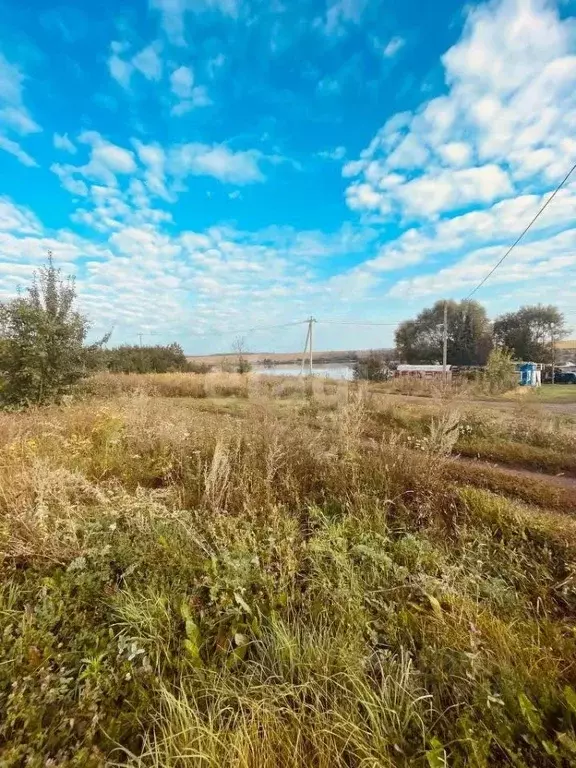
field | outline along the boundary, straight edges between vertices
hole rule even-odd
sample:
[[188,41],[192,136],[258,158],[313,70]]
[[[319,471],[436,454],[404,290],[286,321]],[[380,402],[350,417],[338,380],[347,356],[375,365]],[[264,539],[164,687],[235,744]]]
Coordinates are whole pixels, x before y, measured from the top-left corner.
[[576,763],[576,433],[573,418],[531,401],[480,402],[466,397],[409,398],[378,386],[219,374],[106,375],[89,380],[80,394],[63,405],[0,415],[0,767],[147,766],[178,768],[378,768],[382,766],[568,766]]
[[[257,365],[267,362],[280,364],[285,363],[299,364],[302,360],[302,351],[297,352],[280,353],[272,352],[247,352],[243,354],[244,358],[253,365]],[[328,363],[346,363],[353,364],[358,357],[368,354],[367,350],[334,350],[320,351],[316,350],[314,354],[314,359],[317,364]],[[212,355],[187,356],[190,362],[203,363],[218,368],[224,365],[233,365],[239,355],[231,350],[230,352]],[[381,352],[392,354],[393,350],[388,349]]]

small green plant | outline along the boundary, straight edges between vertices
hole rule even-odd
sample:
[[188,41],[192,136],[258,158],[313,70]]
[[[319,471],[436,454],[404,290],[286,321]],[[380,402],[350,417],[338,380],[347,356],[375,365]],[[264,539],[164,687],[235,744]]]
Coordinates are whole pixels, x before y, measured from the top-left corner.
[[505,348],[497,347],[491,351],[482,378],[483,387],[488,394],[501,394],[512,389],[516,386],[517,381],[514,369],[514,364],[511,353]]

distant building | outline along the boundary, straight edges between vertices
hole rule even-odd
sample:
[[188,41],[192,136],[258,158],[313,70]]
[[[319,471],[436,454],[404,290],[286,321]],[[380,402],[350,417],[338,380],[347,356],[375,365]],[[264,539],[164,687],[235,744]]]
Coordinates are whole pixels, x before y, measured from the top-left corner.
[[[426,379],[442,379],[444,375],[444,370],[442,365],[432,364],[413,365],[407,364],[400,364],[397,368],[395,375],[399,377],[410,377]],[[446,377],[449,381],[452,376],[452,366],[446,365]]]

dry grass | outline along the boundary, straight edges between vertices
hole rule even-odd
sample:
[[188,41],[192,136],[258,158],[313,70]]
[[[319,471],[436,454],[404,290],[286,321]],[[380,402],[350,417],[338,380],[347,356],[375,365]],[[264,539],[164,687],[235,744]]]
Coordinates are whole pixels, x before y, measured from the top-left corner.
[[[405,425],[393,428],[370,389],[321,385],[322,398],[291,382],[270,382],[245,396],[246,377],[217,377],[218,400],[206,395],[207,377],[100,377],[89,385],[97,395],[60,407],[0,416],[0,719],[0,766],[232,766],[236,768],[423,766],[568,765],[576,742],[574,528],[564,499],[534,499],[520,489],[492,488],[476,476],[455,474],[443,458],[458,445],[464,416],[445,410],[395,414]],[[426,441],[417,451],[404,438],[420,424]],[[538,511],[504,495],[538,503]]]
[[339,392],[346,393],[346,383],[319,379],[310,380],[306,378],[227,373],[214,372],[205,374],[180,373],[158,374],[123,374],[101,373],[90,378],[84,383],[81,393],[92,397],[109,398],[131,394],[141,394],[154,397],[215,398],[227,397],[254,398],[262,397],[271,398],[304,397],[312,390],[320,394],[335,394]]

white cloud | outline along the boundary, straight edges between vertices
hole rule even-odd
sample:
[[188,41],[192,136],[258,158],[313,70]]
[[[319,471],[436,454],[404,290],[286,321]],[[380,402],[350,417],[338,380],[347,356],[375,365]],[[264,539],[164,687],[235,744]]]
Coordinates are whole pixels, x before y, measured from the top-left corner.
[[132,60],[132,65],[149,80],[159,81],[162,76],[162,61],[159,54],[157,44],[151,44],[134,56]]
[[208,95],[205,86],[194,86],[194,74],[191,68],[185,66],[181,66],[171,73],[170,78],[171,88],[172,92],[180,101],[172,107],[171,114],[175,116],[180,116],[185,114],[198,107],[209,106],[212,102]]
[[190,98],[192,92],[194,81],[194,75],[191,68],[185,66],[181,66],[170,74],[170,80],[172,92],[180,99],[186,99]]
[[72,154],[76,154],[77,150],[73,142],[69,139],[68,134],[62,134],[54,133],[53,138],[53,143],[55,148]]
[[392,58],[396,56],[399,51],[403,48],[405,44],[405,40],[399,36],[395,36],[390,39],[383,49],[382,54],[387,58]]
[[512,193],[512,187],[505,171],[497,165],[486,165],[486,166],[455,170],[444,170],[408,181],[401,186],[397,193],[407,216],[435,216],[441,212],[464,208],[475,203],[489,203]]
[[365,210],[376,210],[383,214],[389,213],[390,208],[385,195],[378,192],[369,184],[352,184],[346,191],[346,197],[348,205],[351,209],[360,211]]
[[81,134],[77,140],[91,147],[91,154],[89,164],[80,169],[84,175],[110,183],[110,178],[118,174],[130,174],[135,172],[136,166],[133,152],[107,141],[97,131],[86,131]]
[[449,142],[439,147],[438,151],[442,159],[447,165],[459,167],[468,165],[472,158],[472,151],[470,145],[465,142],[458,141],[454,142]]
[[163,64],[160,55],[161,43],[156,41],[147,46],[131,57],[128,53],[130,46],[127,42],[113,41],[111,45],[111,54],[108,60],[108,67],[111,75],[124,89],[129,90],[131,86],[134,73],[139,72],[148,80],[159,82],[162,78]]
[[83,197],[88,195],[88,188],[85,182],[80,179],[76,179],[74,175],[78,170],[75,166],[67,165],[63,165],[56,163],[51,165],[50,170],[58,176],[61,182],[62,187],[74,195]]
[[162,147],[158,143],[146,145],[136,139],[133,144],[136,148],[139,160],[147,167],[144,176],[146,186],[150,192],[167,200],[171,199],[166,187],[165,169],[166,159],[165,153]]
[[195,86],[191,92],[191,98],[183,100],[174,105],[171,110],[171,114],[175,116],[181,116],[197,108],[208,106],[212,105],[212,100],[210,99],[204,86]]
[[130,87],[131,77],[134,69],[131,63],[126,61],[116,54],[114,52],[108,60],[108,67],[111,75],[123,88],[127,89]]
[[0,135],[0,150],[3,150],[17,158],[22,164],[28,167],[37,167],[38,163],[26,152],[21,147],[18,143],[4,136]]
[[558,182],[576,157],[576,142],[573,137],[576,118],[576,40],[574,20],[561,20],[555,6],[545,0],[501,0],[473,7],[469,10],[462,38],[442,57],[448,93],[422,104],[416,112],[395,115],[383,126],[357,160],[349,162],[344,169],[344,175],[356,179],[347,195],[350,205],[357,210],[382,210],[380,198],[392,170],[404,171],[404,181],[388,193],[388,215],[423,219],[467,205],[477,206],[500,197],[514,195],[517,182],[536,184],[542,189]]
[[184,177],[188,175],[211,176],[225,183],[246,184],[264,181],[264,176],[259,166],[259,162],[263,156],[256,150],[234,151],[223,145],[209,145],[198,143],[187,143],[172,149],[169,156],[170,170],[174,175]]
[[[562,272],[570,274],[576,264],[576,229],[569,229],[541,242],[519,244],[491,279],[492,284],[518,283],[522,281],[559,276]],[[502,247],[492,246],[476,250],[453,265],[442,269],[435,274],[422,275],[412,279],[399,281],[389,292],[390,296],[397,298],[432,295],[440,295],[448,290],[452,294],[459,289],[463,291],[476,285],[488,272],[502,255]]]
[[42,131],[41,127],[32,119],[25,108],[21,107],[8,106],[0,110],[0,124],[4,124],[18,133],[23,135]]
[[0,101],[10,104],[17,105],[21,104],[22,100],[22,89],[24,77],[18,68],[11,64],[0,52]]
[[0,231],[14,231],[23,234],[37,233],[41,231],[41,226],[32,212],[22,206],[18,206],[5,196],[0,199]]
[[24,165],[30,167],[38,166],[36,161],[13,139],[6,135],[12,132],[21,135],[37,132],[42,130],[30,115],[23,103],[23,85],[25,78],[20,69],[13,65],[0,53],[0,149],[14,156]]

